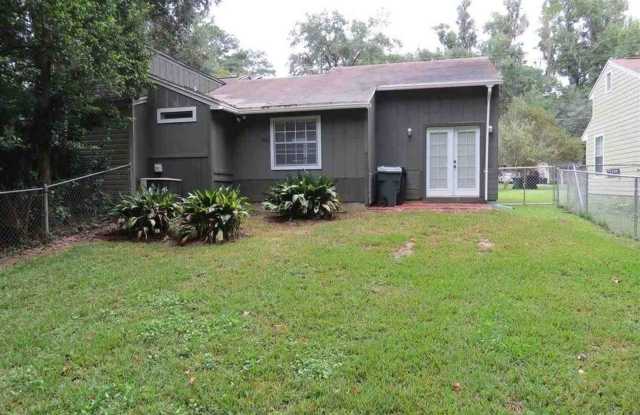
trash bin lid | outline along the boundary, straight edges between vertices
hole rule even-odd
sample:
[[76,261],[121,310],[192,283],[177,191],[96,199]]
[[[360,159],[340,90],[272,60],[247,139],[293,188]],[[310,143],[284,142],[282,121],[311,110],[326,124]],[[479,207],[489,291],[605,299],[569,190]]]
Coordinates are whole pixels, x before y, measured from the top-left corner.
[[402,173],[402,167],[392,166],[378,166],[377,171],[377,172],[386,173]]

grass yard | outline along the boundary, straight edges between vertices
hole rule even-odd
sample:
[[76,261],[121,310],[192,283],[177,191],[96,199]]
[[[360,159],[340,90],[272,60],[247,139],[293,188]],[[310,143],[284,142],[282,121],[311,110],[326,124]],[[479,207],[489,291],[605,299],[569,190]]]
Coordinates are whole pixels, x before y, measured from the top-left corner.
[[[553,204],[553,185],[538,185],[538,189],[526,189],[526,203],[537,204],[545,203],[549,204]],[[498,202],[505,204],[523,204],[523,189],[512,189],[511,184],[499,184],[498,198]]]
[[62,253],[33,259],[0,272],[0,413],[307,413],[321,411],[329,413],[637,413],[640,409],[640,244],[611,235],[585,220],[548,207],[457,214],[422,212],[392,213],[359,212],[329,223],[274,224],[257,217],[248,222],[249,236],[229,245],[173,247],[160,243],[97,242],[76,246]]

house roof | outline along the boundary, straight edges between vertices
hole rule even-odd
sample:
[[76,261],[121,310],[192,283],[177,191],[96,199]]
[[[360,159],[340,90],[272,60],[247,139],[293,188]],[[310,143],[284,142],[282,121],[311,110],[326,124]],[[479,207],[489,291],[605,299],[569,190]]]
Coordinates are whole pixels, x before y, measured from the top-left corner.
[[631,70],[640,74],[640,57],[632,57],[630,58],[613,59],[612,62],[627,69]]
[[255,79],[256,80],[238,79],[224,79],[225,85],[210,92],[209,96],[228,105],[226,109],[241,113],[248,113],[290,111],[311,109],[368,107],[375,90],[423,89],[498,84],[502,82],[500,74],[487,57],[470,58],[342,67],[336,68],[326,73],[296,77]]

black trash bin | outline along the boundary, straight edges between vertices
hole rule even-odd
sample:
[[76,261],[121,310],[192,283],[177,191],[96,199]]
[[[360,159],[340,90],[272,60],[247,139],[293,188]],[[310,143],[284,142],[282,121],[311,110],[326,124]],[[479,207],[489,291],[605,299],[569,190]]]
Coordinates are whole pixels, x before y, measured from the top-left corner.
[[406,175],[405,170],[401,167],[379,166],[377,170],[376,181],[376,192],[377,196],[376,201],[378,205],[393,206],[404,202],[405,194],[405,189]]

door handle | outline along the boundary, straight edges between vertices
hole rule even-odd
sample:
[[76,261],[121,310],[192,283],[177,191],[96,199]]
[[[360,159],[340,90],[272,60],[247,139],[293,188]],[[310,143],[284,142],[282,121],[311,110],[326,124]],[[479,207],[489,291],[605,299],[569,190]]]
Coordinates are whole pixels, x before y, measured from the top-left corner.
[[457,165],[456,164],[456,160],[453,160],[453,168],[455,169]]

